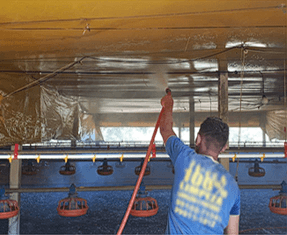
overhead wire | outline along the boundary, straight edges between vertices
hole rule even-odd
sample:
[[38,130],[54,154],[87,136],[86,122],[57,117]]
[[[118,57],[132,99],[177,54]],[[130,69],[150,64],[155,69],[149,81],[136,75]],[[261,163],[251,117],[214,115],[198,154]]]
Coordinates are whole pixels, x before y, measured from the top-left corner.
[[243,11],[265,10],[275,9],[282,8],[286,8],[286,6],[278,5],[274,6],[263,7],[247,8],[240,8],[234,9],[216,10],[202,11],[192,12],[174,13],[162,14],[146,15],[124,16],[102,17],[79,18],[73,19],[62,19],[46,20],[28,21],[8,22],[4,22],[0,23],[0,26],[3,25],[29,24],[47,23],[54,22],[65,22],[82,21],[103,20],[110,20],[131,19],[152,18],[170,17],[174,16],[174,17],[190,15],[198,15],[209,14],[222,13],[226,13],[231,12],[231,13]]
[[[78,60],[68,64],[56,70],[51,73],[44,76],[39,79],[33,81],[9,93],[4,95],[0,96],[2,100],[3,99],[10,97],[10,96],[15,94],[33,87],[50,79],[56,76],[57,75],[62,73],[68,69],[69,69],[80,63],[86,59],[92,59],[100,61],[107,61],[104,59],[100,59],[96,57],[90,56],[84,56]],[[171,64],[175,64],[193,61],[202,59],[215,56],[236,48],[237,47],[233,48],[229,48],[213,54],[198,58],[189,60],[182,61],[170,62]],[[142,63],[142,59],[141,61],[133,61],[127,60],[127,62],[132,63]],[[124,61],[118,60],[107,60],[110,62],[122,62]],[[157,64],[161,64],[159,63],[154,63]],[[165,63],[168,64],[170,63]]]
[[[196,61],[214,57],[232,50],[242,48],[237,46],[233,47],[227,48],[218,52],[203,56],[191,59],[172,61],[161,61],[151,62],[144,60],[129,60],[109,59],[105,59],[92,56],[85,56],[76,61],[64,66],[59,69],[55,70],[41,78],[33,81],[34,82],[29,83],[24,86],[17,89],[5,95],[0,96],[2,98],[0,99],[6,98],[12,95],[27,89],[31,88],[52,78],[59,74],[63,73],[67,70],[80,63],[84,60],[87,59],[91,59],[99,61],[114,63],[136,63],[157,64],[179,64],[183,63]],[[275,72],[270,70],[266,71],[264,72]],[[8,71],[0,71],[1,72],[10,72]],[[286,72],[284,66],[284,73]],[[200,73],[200,70],[199,72],[197,71],[196,73]],[[10,71],[13,72],[18,72],[16,71]],[[257,72],[259,71],[255,71],[253,72]],[[246,47],[245,48],[247,51]],[[258,51],[261,52],[263,51]],[[285,67],[285,62],[284,65]]]
[[[244,45],[242,45],[241,54],[242,67],[241,72],[240,93],[240,97],[239,114],[239,126],[238,143],[238,149],[240,149],[241,133],[241,122],[242,116],[241,118],[242,112],[242,97],[243,81],[244,73],[245,61],[245,57],[248,52],[244,47]],[[237,158],[236,170],[235,177],[236,182],[238,182],[238,176],[239,162],[239,158]]]
[[39,79],[33,81],[5,95],[3,95],[3,98],[7,98],[11,96],[12,95],[17,93],[35,86],[43,82],[44,82],[49,79],[66,70],[72,67],[76,64],[80,63],[87,57],[82,57],[80,60],[76,61],[64,66],[59,69],[56,70],[49,74],[44,76]]

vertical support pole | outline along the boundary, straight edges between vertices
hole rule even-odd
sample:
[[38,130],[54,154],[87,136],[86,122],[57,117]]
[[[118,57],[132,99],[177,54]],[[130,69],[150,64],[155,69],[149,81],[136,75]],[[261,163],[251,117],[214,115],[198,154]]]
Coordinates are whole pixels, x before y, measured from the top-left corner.
[[[21,184],[21,172],[22,160],[20,159],[13,159],[10,166],[10,178],[9,180],[10,188],[20,188]],[[20,233],[20,212],[17,216],[10,218],[9,219],[8,235],[19,235]],[[16,200],[18,202],[19,208],[20,206],[20,193],[14,193],[10,194],[10,199]],[[19,150],[23,149],[22,148],[21,144],[20,146],[19,144]],[[13,147],[12,145],[11,150],[14,151],[14,146]]]
[[195,147],[195,141],[194,143],[195,136],[194,132],[195,128],[195,114],[194,105],[194,101],[193,97],[190,97],[189,108],[189,117],[190,115],[189,121],[190,137],[190,147],[193,148]]
[[263,114],[265,115],[261,115],[261,119],[260,122],[261,120],[261,125],[260,125],[262,129],[263,141],[263,147],[266,147],[266,113]]
[[[226,60],[220,60],[218,61],[219,67],[219,71],[218,92],[218,113],[219,117],[225,122],[228,123],[228,70]],[[224,166],[227,171],[229,171],[229,159],[227,158],[225,159],[220,159],[220,163]]]
[[79,109],[80,108],[76,107],[74,113],[74,120],[73,124],[72,133],[73,139],[71,139],[71,148],[76,148],[76,142],[78,138],[79,134]]

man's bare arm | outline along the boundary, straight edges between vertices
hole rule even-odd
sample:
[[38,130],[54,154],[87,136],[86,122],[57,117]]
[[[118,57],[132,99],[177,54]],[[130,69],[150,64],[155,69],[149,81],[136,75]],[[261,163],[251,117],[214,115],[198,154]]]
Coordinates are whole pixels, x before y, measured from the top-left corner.
[[164,108],[160,123],[160,132],[162,136],[164,143],[166,143],[166,142],[170,136],[176,135],[173,130],[172,128],[173,126],[173,119],[172,115],[173,105],[173,101],[170,91],[167,95],[162,98],[161,103]]
[[224,234],[233,235],[238,235],[239,233],[239,215],[230,215],[229,220],[228,226],[225,228],[224,233]]

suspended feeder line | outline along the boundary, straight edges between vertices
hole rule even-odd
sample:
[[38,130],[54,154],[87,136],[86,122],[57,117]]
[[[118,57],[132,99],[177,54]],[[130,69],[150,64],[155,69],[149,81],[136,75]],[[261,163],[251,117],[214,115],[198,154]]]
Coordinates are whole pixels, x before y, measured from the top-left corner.
[[[5,188],[5,193],[9,193],[7,194],[14,193],[42,193],[49,192],[47,193],[56,192],[69,192],[70,188],[71,187],[60,187],[48,188],[44,187],[46,188]],[[99,191],[130,191],[134,189],[134,185],[131,185],[127,186],[106,186],[80,187],[76,187],[76,191],[80,192]],[[267,185],[260,184],[254,185],[248,184],[250,185],[239,185],[240,190],[241,189],[264,189],[281,190],[282,186],[281,185],[273,184],[265,184]],[[145,185],[145,187],[146,191],[159,190],[170,190],[172,187],[172,185]]]

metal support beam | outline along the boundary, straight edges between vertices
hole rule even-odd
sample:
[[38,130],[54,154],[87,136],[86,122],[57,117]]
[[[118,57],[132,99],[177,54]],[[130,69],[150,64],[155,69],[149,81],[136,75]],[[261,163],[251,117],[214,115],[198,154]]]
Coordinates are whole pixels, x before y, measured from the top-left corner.
[[[13,189],[21,187],[21,170],[22,160],[18,159],[16,159],[12,161],[10,165],[10,189]],[[16,235],[20,234],[20,213],[18,213],[18,215],[13,217],[9,219],[9,223],[8,234],[11,235]],[[17,192],[10,194],[10,199],[15,200],[18,202],[19,208],[20,206],[20,194]],[[13,147],[12,145],[11,150],[14,150],[14,146]],[[21,146],[18,147],[21,148]]]
[[[228,70],[226,62],[224,61],[219,60],[219,71],[221,71],[219,75],[218,86],[218,112],[219,116],[224,122],[228,123],[228,75],[227,70]],[[227,159],[220,159],[220,163],[224,166],[227,171],[229,171],[229,160]]]
[[263,113],[260,120],[260,127],[262,128],[263,142],[263,147],[266,147],[266,113]]

